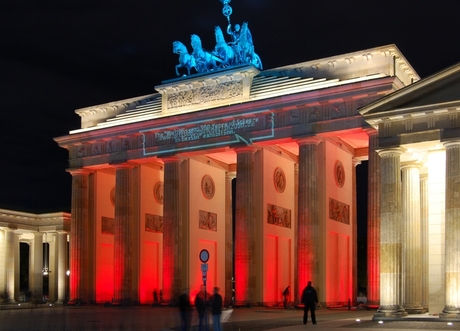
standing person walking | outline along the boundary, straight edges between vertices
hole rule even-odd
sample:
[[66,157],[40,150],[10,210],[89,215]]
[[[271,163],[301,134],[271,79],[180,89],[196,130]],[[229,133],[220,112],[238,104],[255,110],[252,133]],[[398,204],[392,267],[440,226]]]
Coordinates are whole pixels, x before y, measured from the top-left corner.
[[219,293],[219,289],[218,287],[214,287],[214,293],[212,297],[211,298],[211,308],[212,316],[213,330],[216,331],[222,331],[221,325],[222,303],[222,297]]
[[191,322],[191,308],[189,296],[187,288],[179,297],[179,304],[178,302],[181,318],[181,331],[186,331],[190,330]]
[[312,324],[317,324],[316,321],[315,309],[318,302],[318,298],[316,290],[311,284],[311,280],[310,282],[309,280],[307,285],[304,289],[302,293],[301,301],[304,305],[304,307],[303,324],[307,324],[308,316],[308,312],[310,309],[311,314]]

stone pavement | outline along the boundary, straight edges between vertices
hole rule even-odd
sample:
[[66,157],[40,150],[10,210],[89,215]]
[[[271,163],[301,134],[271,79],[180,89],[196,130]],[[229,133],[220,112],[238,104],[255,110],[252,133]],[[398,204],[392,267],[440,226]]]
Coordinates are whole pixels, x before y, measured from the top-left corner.
[[[23,304],[19,307],[15,305],[0,306],[0,331],[18,331],[27,330],[40,331],[63,330],[67,331],[106,330],[134,330],[138,331],[145,330],[153,331],[170,330],[179,330],[180,322],[177,308],[171,307],[150,307],[146,306],[125,308],[118,307],[86,306],[77,307],[40,305],[36,306]],[[425,316],[418,321],[394,321],[381,324],[371,319],[375,311],[336,309],[332,310],[322,309],[317,311],[317,325],[308,324],[302,325],[302,311],[293,309],[239,308],[225,312],[223,326],[225,331],[260,331],[265,330],[278,331],[315,330],[328,331],[360,331],[372,329],[387,330],[460,330],[460,322],[454,322],[451,326],[444,322],[438,322],[436,318]],[[192,330],[196,330],[197,314],[193,312]]]

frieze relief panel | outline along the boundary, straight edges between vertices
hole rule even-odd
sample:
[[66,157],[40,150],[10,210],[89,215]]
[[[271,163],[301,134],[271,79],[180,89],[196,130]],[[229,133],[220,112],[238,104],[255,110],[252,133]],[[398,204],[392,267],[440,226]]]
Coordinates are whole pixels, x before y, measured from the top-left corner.
[[270,224],[287,228],[291,229],[291,210],[282,207],[267,203],[267,223]]
[[201,210],[199,210],[199,229],[207,230],[212,231],[217,231],[217,214],[215,213],[210,212]]
[[331,198],[329,198],[329,218],[332,220],[346,224],[350,225],[350,209],[349,205]]
[[163,233],[163,216],[145,213],[145,231],[149,232],[158,233]]
[[243,95],[243,80],[238,81],[232,81],[211,86],[205,86],[200,88],[168,94],[167,99],[167,109],[174,109],[192,105],[197,105],[209,103],[222,100],[230,100],[239,97]]

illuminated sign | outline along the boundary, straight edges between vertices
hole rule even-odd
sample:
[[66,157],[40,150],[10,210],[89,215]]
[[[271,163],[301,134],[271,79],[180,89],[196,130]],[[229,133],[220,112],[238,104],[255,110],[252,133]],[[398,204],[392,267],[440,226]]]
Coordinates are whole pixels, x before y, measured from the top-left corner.
[[[144,155],[153,155],[177,152],[180,151],[213,147],[221,145],[230,145],[236,143],[244,143],[249,146],[255,141],[269,139],[274,137],[274,114],[266,109],[252,113],[253,117],[239,117],[229,116],[190,122],[184,124],[177,128],[171,129],[171,126],[155,128],[141,131],[143,135],[142,142]],[[251,134],[253,129],[257,129],[258,126],[264,125],[265,121],[269,122],[270,129],[268,134],[249,138],[243,138]],[[159,150],[149,151],[148,148],[174,145],[188,142],[196,142],[191,146],[180,147],[176,146]],[[214,142],[206,141],[210,138],[218,138],[221,137],[230,137],[229,140]],[[151,133],[152,139],[147,136]],[[268,115],[268,119],[263,118]]]

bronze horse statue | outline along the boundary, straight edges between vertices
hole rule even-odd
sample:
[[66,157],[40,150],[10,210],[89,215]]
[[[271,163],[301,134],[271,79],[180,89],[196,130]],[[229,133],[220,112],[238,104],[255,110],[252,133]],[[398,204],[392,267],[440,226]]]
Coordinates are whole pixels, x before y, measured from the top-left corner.
[[196,71],[197,69],[196,62],[194,57],[188,53],[186,46],[179,41],[174,41],[173,44],[173,53],[174,53],[179,55],[179,63],[175,68],[177,77],[178,76],[180,76],[179,69],[180,68],[186,68],[187,70],[188,75],[190,75],[190,71],[193,67]]

